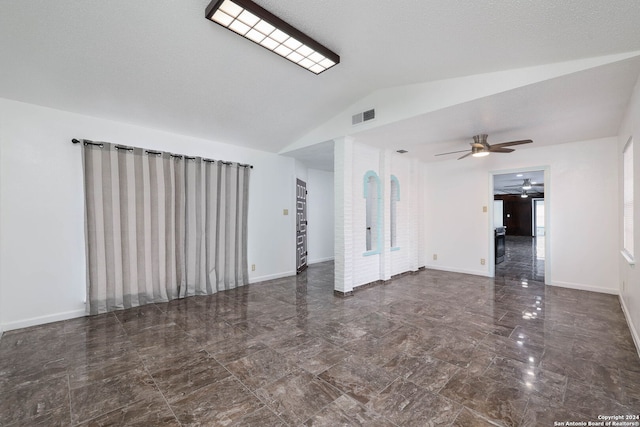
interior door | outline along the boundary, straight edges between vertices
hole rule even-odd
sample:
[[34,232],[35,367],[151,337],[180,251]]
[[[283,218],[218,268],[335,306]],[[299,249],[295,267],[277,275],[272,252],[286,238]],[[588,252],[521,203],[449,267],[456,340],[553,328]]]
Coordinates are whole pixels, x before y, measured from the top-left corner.
[[307,195],[306,184],[303,180],[297,179],[296,188],[296,243],[297,273],[304,271],[307,267],[307,212],[306,199]]

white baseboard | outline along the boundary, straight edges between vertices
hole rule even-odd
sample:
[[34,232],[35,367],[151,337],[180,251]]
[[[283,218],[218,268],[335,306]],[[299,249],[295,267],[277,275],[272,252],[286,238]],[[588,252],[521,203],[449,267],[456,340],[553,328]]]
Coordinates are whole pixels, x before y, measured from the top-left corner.
[[318,263],[322,262],[331,261],[335,260],[334,259],[333,255],[332,257],[319,258],[317,259],[309,260],[308,263],[309,265]]
[[635,327],[633,323],[624,299],[622,295],[619,295],[619,297],[622,308],[624,314],[632,336],[637,352],[640,358],[640,335]]
[[427,269],[444,271],[456,273],[467,274],[486,277],[490,277],[489,272],[487,271],[469,270],[449,267],[443,266],[426,264],[425,267]]
[[553,286],[581,290],[602,293],[610,294],[614,295],[618,295],[619,293],[618,289],[606,288],[588,285],[574,283],[568,282],[557,281],[553,281],[548,285]]
[[50,323],[85,316],[86,314],[84,309],[83,309],[49,315],[30,318],[6,323],[2,324],[0,328],[5,331],[7,331]]
[[296,274],[296,271],[290,271],[288,272],[278,273],[270,275],[261,276],[252,278],[249,279],[249,284],[251,284],[265,281],[270,280],[286,277],[293,276]]

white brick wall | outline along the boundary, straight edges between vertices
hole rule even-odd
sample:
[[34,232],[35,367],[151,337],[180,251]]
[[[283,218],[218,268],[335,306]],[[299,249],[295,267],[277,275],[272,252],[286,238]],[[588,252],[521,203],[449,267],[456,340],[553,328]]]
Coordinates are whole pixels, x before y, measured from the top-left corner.
[[409,200],[409,217],[408,217],[410,232],[410,246],[409,269],[416,272],[420,266],[419,259],[419,248],[421,245],[420,221],[421,213],[421,194],[425,191],[420,184],[421,163],[416,159],[412,159],[410,171],[410,187],[412,191],[412,196]]
[[426,209],[427,198],[426,197],[426,170],[423,164],[418,163],[417,170],[417,176],[419,192],[418,193],[418,208],[416,220],[418,227],[418,268],[426,266],[428,254],[426,250],[426,246],[427,238],[425,221],[427,216]]
[[[380,178],[382,186],[382,198],[384,202],[385,184],[380,175],[380,151],[354,142],[353,147],[352,174],[352,238],[353,250],[351,254],[353,271],[353,286],[355,287],[381,279],[380,270],[383,253],[367,256],[362,255],[366,252],[366,203],[363,186],[365,173],[370,170],[376,172]],[[383,225],[386,218],[383,208],[381,213]],[[383,235],[383,249],[384,247],[384,233]]]
[[334,177],[335,203],[334,207],[335,219],[334,235],[335,239],[335,279],[334,290],[346,293],[353,291],[353,275],[352,258],[353,249],[352,226],[353,184],[352,172],[353,164],[353,142],[348,138],[335,139],[334,154]]
[[[423,233],[420,220],[423,210],[423,165],[416,160],[401,156],[390,150],[379,150],[356,142],[347,137],[336,141],[335,150],[335,211],[336,231],[335,266],[336,272],[335,289],[346,293],[358,286],[379,280],[387,280],[393,275],[416,269],[421,266],[419,248],[425,245],[422,241]],[[368,170],[377,173],[381,182],[382,204],[383,244],[379,254],[365,256],[366,248],[366,202],[364,198],[364,177]],[[397,245],[401,250],[391,251],[390,242],[390,183],[392,174],[396,176],[400,184],[400,200],[397,205]]]
[[383,191],[382,195],[383,199],[382,208],[384,213],[383,230],[383,243],[380,260],[380,274],[379,278],[383,280],[389,280],[392,274],[392,269],[390,245],[391,241],[390,230],[390,174],[392,157],[391,152],[387,151],[380,151],[380,162],[379,173]]

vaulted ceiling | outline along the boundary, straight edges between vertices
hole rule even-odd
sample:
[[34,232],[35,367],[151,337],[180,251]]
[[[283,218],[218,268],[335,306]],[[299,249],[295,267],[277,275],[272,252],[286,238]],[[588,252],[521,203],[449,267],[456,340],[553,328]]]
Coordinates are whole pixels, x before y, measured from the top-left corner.
[[629,0],[606,2],[595,0],[482,2],[433,0],[374,1],[370,0],[337,1],[255,0],[259,4],[341,55],[341,64],[317,76],[203,18],[207,0],[54,0],[1,0],[0,5],[0,97],[273,152],[310,146],[341,135],[313,139],[315,129],[343,114],[346,121],[357,104],[378,91],[476,75],[630,52],[627,56],[546,79],[521,84],[413,115],[384,121],[385,102],[373,106],[383,120],[366,128],[345,130],[367,144],[396,149],[404,148],[427,161],[437,152],[464,148],[473,133],[489,132],[491,142],[528,138],[547,144],[594,138],[614,133],[640,69],[636,51],[640,51],[640,2]]

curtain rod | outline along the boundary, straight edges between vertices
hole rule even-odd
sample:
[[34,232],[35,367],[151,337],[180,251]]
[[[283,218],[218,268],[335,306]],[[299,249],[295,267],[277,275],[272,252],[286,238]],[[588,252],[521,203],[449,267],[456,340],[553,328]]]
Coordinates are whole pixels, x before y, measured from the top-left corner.
[[[78,139],[74,138],[70,141],[74,144],[82,143],[85,145],[92,145],[101,148],[105,147],[103,142],[96,142],[86,139]],[[195,157],[178,154],[169,153],[170,156],[176,158],[183,158],[186,160],[194,160],[197,158]],[[119,150],[133,151],[134,147],[130,147],[118,145],[114,145],[115,148]],[[148,154],[156,155],[160,155],[163,153],[161,152],[150,150],[143,150]],[[238,162],[238,167],[248,167],[253,169],[253,165],[247,164],[243,164]],[[220,163],[227,165],[231,165],[235,162],[217,160]],[[203,158],[203,161],[211,163],[216,162],[216,160],[210,159]]]

